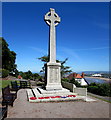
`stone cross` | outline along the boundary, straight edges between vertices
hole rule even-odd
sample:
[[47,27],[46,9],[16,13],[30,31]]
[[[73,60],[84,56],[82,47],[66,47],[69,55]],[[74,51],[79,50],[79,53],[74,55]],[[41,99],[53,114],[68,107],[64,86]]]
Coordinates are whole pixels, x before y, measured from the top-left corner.
[[46,90],[49,91],[62,90],[61,79],[61,72],[60,74],[61,63],[56,63],[56,41],[55,26],[57,26],[60,22],[60,17],[56,14],[54,9],[50,8],[50,10],[45,16],[45,20],[48,25],[49,25],[50,29],[49,35],[50,33],[49,40],[49,62],[47,63],[46,72],[47,78],[46,83],[47,81],[46,86]]
[[55,30],[55,26],[57,26],[60,22],[60,17],[56,14],[54,9],[50,8],[50,12],[49,12],[45,15],[45,19],[44,19],[46,22],[50,27],[50,31],[49,46],[49,62],[52,63],[56,63],[56,39],[55,35],[56,37],[55,33],[56,35]]

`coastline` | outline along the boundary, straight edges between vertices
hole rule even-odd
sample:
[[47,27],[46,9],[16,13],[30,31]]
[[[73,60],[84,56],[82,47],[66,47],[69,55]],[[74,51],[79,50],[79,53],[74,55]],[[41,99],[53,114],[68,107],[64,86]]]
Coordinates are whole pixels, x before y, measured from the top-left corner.
[[83,78],[91,78],[103,80],[107,81],[111,81],[111,79],[107,78],[97,77],[90,77],[86,76]]

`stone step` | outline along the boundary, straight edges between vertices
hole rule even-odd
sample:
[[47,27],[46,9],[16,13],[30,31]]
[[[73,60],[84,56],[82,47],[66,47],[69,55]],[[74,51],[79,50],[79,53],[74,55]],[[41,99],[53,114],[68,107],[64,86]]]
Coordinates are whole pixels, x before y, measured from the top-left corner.
[[31,89],[27,89],[26,92],[27,90],[27,94],[29,102],[34,101],[29,99],[32,97],[34,97],[34,95]]
[[48,91],[41,88],[36,88],[43,94],[49,94],[62,93],[69,93],[70,91],[70,90],[63,88],[61,89],[63,90],[58,90]]
[[[86,96],[81,96],[77,95],[77,93],[68,92],[66,93],[55,93],[51,94],[53,93],[49,94],[42,94],[37,90],[39,89],[36,88],[32,89],[27,89],[28,98],[29,102],[47,102],[56,101],[54,102],[61,101],[73,101],[77,100],[75,101],[79,100],[88,101],[86,102],[97,101]],[[66,97],[69,95],[76,95],[71,97]],[[59,98],[53,98],[56,96],[62,96]],[[47,98],[44,98],[45,97]]]
[[36,89],[38,88],[33,88],[35,89],[32,89],[36,97],[42,97],[44,95],[40,94],[40,92]]

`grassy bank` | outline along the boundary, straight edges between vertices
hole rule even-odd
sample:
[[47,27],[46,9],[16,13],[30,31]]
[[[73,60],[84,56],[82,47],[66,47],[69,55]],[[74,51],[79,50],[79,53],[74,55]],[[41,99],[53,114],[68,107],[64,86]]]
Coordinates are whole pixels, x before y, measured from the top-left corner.
[[[8,85],[11,85],[11,81],[16,81],[14,80],[0,80],[0,90]],[[18,81],[17,81],[18,83],[20,82]]]

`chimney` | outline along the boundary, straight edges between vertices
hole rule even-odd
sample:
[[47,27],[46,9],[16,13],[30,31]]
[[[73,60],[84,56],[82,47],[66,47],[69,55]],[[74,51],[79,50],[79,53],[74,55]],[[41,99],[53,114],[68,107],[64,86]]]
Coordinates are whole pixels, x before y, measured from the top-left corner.
[[73,77],[76,78],[76,75],[78,74],[74,73],[73,72]]
[[84,78],[84,73],[83,71],[81,77]]

